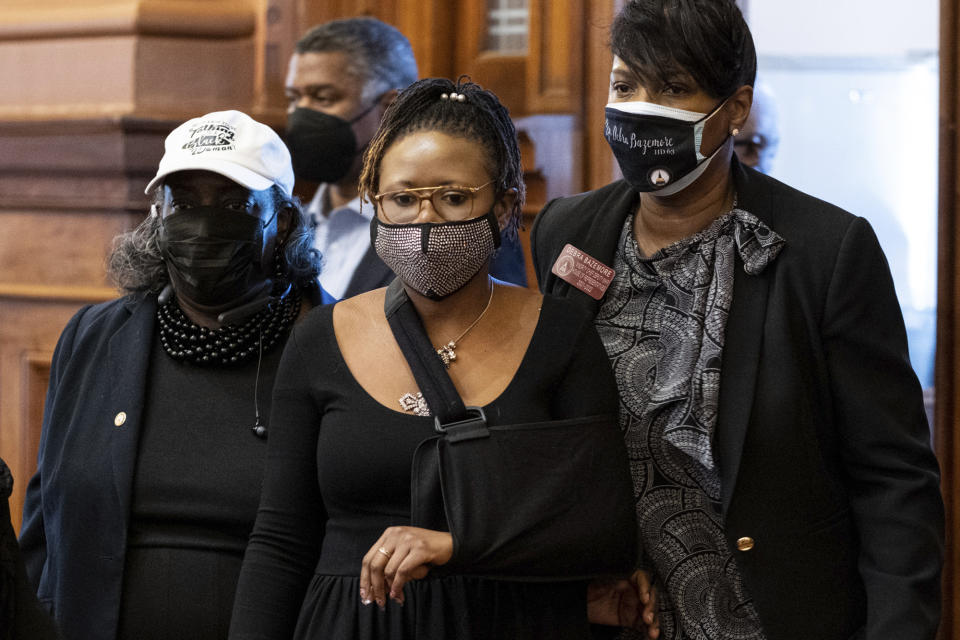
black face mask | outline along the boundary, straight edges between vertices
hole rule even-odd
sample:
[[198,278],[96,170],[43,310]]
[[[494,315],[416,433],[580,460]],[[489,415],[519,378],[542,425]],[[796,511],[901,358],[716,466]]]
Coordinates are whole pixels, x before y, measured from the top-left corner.
[[321,183],[334,183],[346,176],[352,165],[358,150],[357,140],[351,125],[365,116],[380,103],[378,98],[371,106],[350,121],[313,109],[298,107],[288,116],[285,141],[290,151],[295,178]]
[[264,263],[263,232],[266,225],[260,219],[242,212],[211,207],[198,207],[171,214],[163,219],[159,243],[174,290],[192,302],[205,307],[216,308],[233,303],[243,298],[253,290],[269,286],[268,271]]
[[701,151],[701,143],[706,122],[726,103],[725,99],[708,114],[688,111],[640,101],[631,102],[609,103],[605,110],[605,135],[626,181],[639,192],[655,192],[661,196],[673,195],[690,185],[706,170],[709,163],[720,147],[706,157]]

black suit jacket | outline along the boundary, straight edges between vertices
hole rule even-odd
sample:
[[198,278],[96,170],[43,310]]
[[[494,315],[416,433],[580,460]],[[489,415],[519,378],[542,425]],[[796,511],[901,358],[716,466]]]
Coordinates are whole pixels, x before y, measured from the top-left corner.
[[[860,633],[870,640],[932,639],[938,626],[944,518],[937,461],[932,454],[919,384],[908,360],[905,330],[887,263],[869,223],[859,218],[733,162],[739,204],[787,240],[778,258],[758,276],[746,275],[738,258],[722,363],[720,397],[714,447],[721,475],[726,537],[770,640],[844,639]],[[571,298],[596,313],[599,303],[551,273],[554,261],[568,242],[610,266],[625,218],[639,206],[638,194],[621,180],[595,191],[550,202],[536,219],[531,232],[532,254],[542,291]],[[739,553],[737,540],[752,537],[754,548]]]
[[52,361],[39,450],[38,470],[28,485],[20,543],[29,576],[41,602],[56,619],[65,637],[86,640],[114,640],[117,632],[133,478],[156,311],[156,296],[132,296],[81,309],[62,332]]

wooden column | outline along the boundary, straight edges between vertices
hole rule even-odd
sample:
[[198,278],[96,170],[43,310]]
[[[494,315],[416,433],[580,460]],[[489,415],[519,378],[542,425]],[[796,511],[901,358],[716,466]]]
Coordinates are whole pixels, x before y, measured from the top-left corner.
[[619,176],[610,148],[603,134],[604,112],[608,94],[612,55],[609,50],[609,29],[616,14],[623,6],[624,0],[598,0],[590,3],[585,39],[584,94],[585,131],[584,168],[587,189],[595,189],[610,183]]
[[957,435],[957,426],[960,422],[960,404],[957,397],[960,390],[960,352],[957,348],[956,337],[960,328],[960,266],[957,249],[960,244],[960,225],[957,220],[960,209],[960,150],[957,133],[960,110],[960,68],[958,64],[960,29],[960,13],[957,0],[940,0],[940,59],[939,188],[937,349],[935,371],[936,398],[934,431],[936,452],[941,466],[941,485],[946,508],[946,557],[944,570],[943,613],[940,635],[943,639],[960,638],[960,592],[957,579],[960,568],[960,439]]

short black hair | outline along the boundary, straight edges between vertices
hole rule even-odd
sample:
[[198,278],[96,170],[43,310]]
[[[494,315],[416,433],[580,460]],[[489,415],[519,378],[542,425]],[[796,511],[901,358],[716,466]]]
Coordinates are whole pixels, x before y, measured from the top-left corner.
[[295,45],[295,53],[344,52],[351,61],[352,72],[361,77],[365,85],[373,85],[371,93],[380,93],[393,89],[400,90],[417,80],[418,71],[413,51],[407,38],[394,27],[374,18],[360,17],[332,21],[318,25],[309,30]]
[[[464,78],[459,79],[456,83],[444,78],[427,78],[416,82],[401,92],[395,101],[386,109],[377,133],[370,143],[364,155],[364,167],[360,179],[360,194],[369,200],[379,191],[380,165],[387,148],[405,135],[421,131],[435,131],[479,142],[485,148],[494,180],[496,196],[501,198],[508,190],[515,189],[517,194],[506,231],[514,235],[520,222],[521,211],[525,196],[522,165],[516,131],[508,111],[495,94]],[[443,94],[463,94],[464,102],[441,98]]]
[[727,98],[743,85],[753,86],[756,74],[756,52],[752,36],[740,10],[733,0],[629,0],[612,24],[610,46],[613,53],[621,59],[643,80],[655,80],[665,84],[676,72],[689,74],[705,92],[717,99]]

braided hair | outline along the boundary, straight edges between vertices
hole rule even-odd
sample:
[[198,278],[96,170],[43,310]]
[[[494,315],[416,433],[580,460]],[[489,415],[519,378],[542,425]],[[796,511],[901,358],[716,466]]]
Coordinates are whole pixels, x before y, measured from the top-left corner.
[[[359,184],[360,195],[370,202],[379,190],[381,160],[390,146],[408,134],[424,131],[434,131],[479,142],[485,149],[493,176],[497,200],[513,188],[517,194],[504,231],[514,236],[519,225],[525,194],[525,187],[516,131],[507,109],[493,93],[461,76],[456,83],[444,78],[428,78],[417,81],[402,91],[385,112],[377,133],[371,141],[364,155],[364,165]],[[464,95],[464,101],[442,99],[440,95],[453,93]]]

